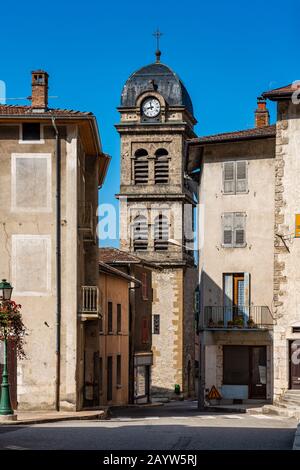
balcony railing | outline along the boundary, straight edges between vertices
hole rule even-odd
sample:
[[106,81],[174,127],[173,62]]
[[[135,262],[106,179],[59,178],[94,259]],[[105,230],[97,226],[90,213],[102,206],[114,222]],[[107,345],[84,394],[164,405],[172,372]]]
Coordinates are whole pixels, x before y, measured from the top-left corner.
[[269,307],[265,306],[205,306],[204,309],[204,317],[201,327],[205,329],[225,328],[228,329],[234,328],[241,329],[272,329],[274,324],[274,320]]
[[95,217],[92,203],[84,201],[79,201],[78,206],[78,226],[79,230],[83,232],[85,241],[90,241],[94,240],[95,234]]
[[99,313],[99,291],[98,287],[94,286],[82,286],[81,289],[81,297],[80,314],[98,315]]

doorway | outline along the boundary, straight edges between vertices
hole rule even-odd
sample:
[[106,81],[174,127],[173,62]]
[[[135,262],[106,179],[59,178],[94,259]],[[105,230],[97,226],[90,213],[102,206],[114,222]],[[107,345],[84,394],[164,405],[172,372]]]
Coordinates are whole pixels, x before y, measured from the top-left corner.
[[266,359],[266,346],[223,346],[223,384],[226,385],[235,386],[237,393],[246,387],[249,399],[266,399],[267,368]]
[[289,376],[290,381],[289,388],[293,390],[300,390],[300,340],[289,341],[289,372],[290,372]]
[[250,348],[250,371],[249,394],[249,398],[256,399],[266,399],[266,346],[255,346]]

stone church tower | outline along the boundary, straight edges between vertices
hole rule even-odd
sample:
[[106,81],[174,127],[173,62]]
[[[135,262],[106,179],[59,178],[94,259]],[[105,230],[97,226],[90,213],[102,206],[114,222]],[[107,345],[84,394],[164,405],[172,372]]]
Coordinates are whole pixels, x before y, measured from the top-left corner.
[[156,51],[156,62],[141,68],[130,76],[123,88],[119,110],[121,117],[120,123],[116,127],[121,137],[121,186],[120,191],[121,249],[134,253],[153,264],[153,323],[152,327],[153,361],[151,384],[152,396],[174,396],[174,388],[177,383],[184,396],[192,395],[194,390],[195,333],[194,328],[194,292],[197,281],[197,272],[194,264],[193,219],[195,200],[190,180],[185,175],[186,156],[185,151],[186,140],[195,136],[193,129],[196,121],[193,115],[193,107],[188,92],[179,78],[169,67],[160,62],[160,51]]

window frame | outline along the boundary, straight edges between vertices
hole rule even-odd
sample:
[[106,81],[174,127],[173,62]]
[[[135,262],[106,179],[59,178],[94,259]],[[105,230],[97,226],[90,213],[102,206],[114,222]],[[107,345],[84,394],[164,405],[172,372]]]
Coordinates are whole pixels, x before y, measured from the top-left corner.
[[[222,194],[227,195],[234,195],[247,194],[249,193],[248,184],[248,169],[249,161],[244,159],[240,159],[238,160],[232,160],[224,161],[222,164]],[[242,181],[245,181],[245,190],[243,191],[238,191],[237,188],[238,184],[237,173],[237,168],[239,163],[243,163],[244,161],[245,165],[245,174],[246,178]],[[225,191],[225,167],[229,164],[233,164],[233,179],[227,181],[233,181],[233,187],[234,185],[233,191]]]
[[[247,212],[223,212],[221,216],[222,225],[222,248],[244,248],[247,246],[246,237],[246,224]],[[226,226],[224,220],[225,222],[225,216],[229,216],[230,214],[232,219],[231,228],[231,243],[225,243],[225,230]],[[243,231],[243,239],[244,237],[243,243],[236,243],[236,235],[237,231]],[[241,228],[237,227],[236,219],[239,217],[243,220],[243,227]]]
[[[113,334],[113,303],[112,301],[108,301],[107,304],[107,333],[109,334]],[[111,309],[110,311],[110,307],[111,305]]]
[[122,334],[122,304],[118,303],[117,304],[117,333],[118,335]]
[[24,140],[23,135],[23,124],[33,124],[33,123],[34,122],[24,122],[19,125],[19,144],[43,144],[45,143],[44,132],[44,125],[40,123],[34,123],[34,124],[39,124],[40,128],[40,139],[38,140]]

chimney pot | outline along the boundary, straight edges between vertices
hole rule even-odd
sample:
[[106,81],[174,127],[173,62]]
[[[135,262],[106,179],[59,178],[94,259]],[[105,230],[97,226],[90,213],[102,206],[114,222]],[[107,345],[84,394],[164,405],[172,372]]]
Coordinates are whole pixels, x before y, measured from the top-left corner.
[[269,124],[270,119],[269,112],[266,106],[266,100],[262,97],[258,97],[257,100],[257,108],[255,111],[255,127],[259,128],[260,127],[268,126]]
[[37,110],[41,110],[45,111],[48,106],[48,77],[49,77],[48,73],[42,70],[36,70],[31,73],[32,79],[32,83],[31,106]]

